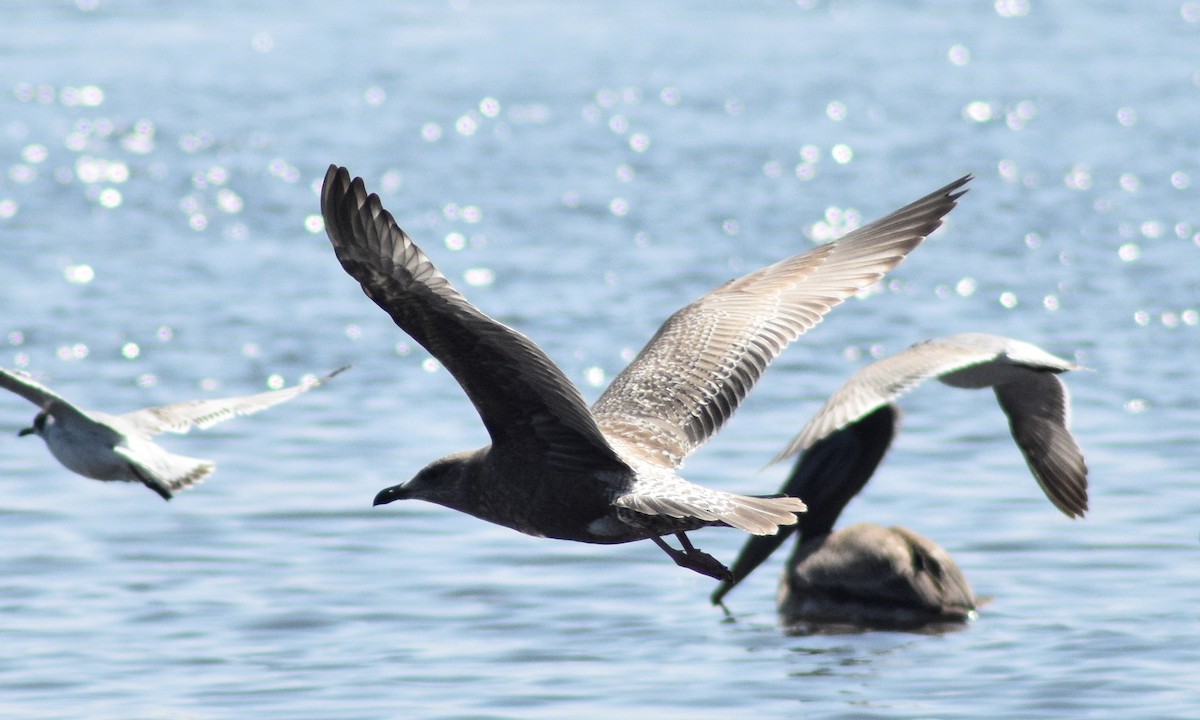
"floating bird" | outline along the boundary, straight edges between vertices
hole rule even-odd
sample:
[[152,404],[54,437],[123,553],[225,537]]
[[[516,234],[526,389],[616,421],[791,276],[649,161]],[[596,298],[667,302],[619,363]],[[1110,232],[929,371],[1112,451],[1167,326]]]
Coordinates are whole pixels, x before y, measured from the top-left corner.
[[[817,323],[833,306],[881,277],[937,227],[962,193],[969,175],[847,236],[727,283],[674,314],[590,409],[577,389],[545,353],[527,337],[483,314],[462,295],[398,226],[375,194],[368,194],[360,177],[352,180],[346,169],[331,165],[322,184],[321,206],[327,233],[342,267],[361,284],[363,291],[452,374],[477,409],[492,442],[483,448],[455,453],[430,463],[408,482],[379,491],[374,505],[412,498],[426,500],[533,536],[605,544],[651,539],[679,565],[715,578],[728,578],[728,569],[713,557],[693,547],[685,532],[708,526],[729,526],[754,534],[768,534],[794,522],[804,503],[793,497],[750,497],[700,487],[675,474],[682,461],[721,427],[773,359],[786,345]],[[672,548],[661,537],[676,535],[683,549]]]
[[[1080,448],[1069,431],[1069,395],[1058,374],[1081,367],[1021,341],[972,332],[927,341],[865,367],[838,389],[776,460],[804,451],[781,491],[805,498],[808,508],[795,527],[800,535],[779,587],[778,609],[786,625],[811,629],[834,626],[915,628],[934,623],[960,622],[972,616],[977,603],[965,577],[949,555],[934,542],[906,528],[859,524],[833,533],[833,526],[845,506],[865,485],[888,450],[898,428],[899,410],[892,401],[932,376],[957,388],[992,387],[1009,421],[1013,435],[1039,485],[1053,504],[1070,517],[1082,516],[1087,508],[1087,468]],[[779,547],[793,528],[770,538],[751,538],[735,562],[732,579],[722,583],[712,595],[714,605]]]
[[19,431],[20,436],[35,434],[43,439],[53,456],[69,470],[92,479],[107,481],[141,482],[167,500],[176,492],[201,481],[215,469],[213,462],[168,453],[149,438],[163,432],[186,433],[193,425],[203,429],[240,415],[249,415],[291,399],[346,370],[346,366],[314,381],[282,389],[244,397],[189,401],[116,415],[80,409],[39,383],[22,374],[0,368],[0,386],[21,396],[41,408],[30,427]]

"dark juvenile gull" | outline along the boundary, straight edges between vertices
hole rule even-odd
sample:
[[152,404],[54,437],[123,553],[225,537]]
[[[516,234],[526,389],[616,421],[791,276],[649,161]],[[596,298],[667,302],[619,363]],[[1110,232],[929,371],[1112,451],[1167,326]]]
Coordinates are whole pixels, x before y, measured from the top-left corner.
[[19,431],[20,436],[35,434],[43,439],[52,454],[63,466],[82,476],[103,481],[141,482],[167,500],[176,492],[201,481],[216,469],[212,462],[166,452],[150,438],[163,432],[186,433],[193,426],[203,429],[237,416],[252,414],[289,400],[346,370],[347,366],[307,383],[244,397],[198,400],[147,408],[119,415],[82,410],[39,383],[22,374],[0,368],[0,385],[40,407],[31,427]]
[[[674,314],[590,409],[577,389],[541,349],[523,335],[485,315],[460,294],[395,222],[378,198],[344,168],[330,166],[320,196],[326,231],[343,268],[362,285],[362,290],[451,373],[477,409],[492,442],[483,448],[456,453],[430,463],[408,482],[381,490],[375,505],[411,498],[427,500],[534,536],[606,544],[651,539],[679,565],[718,579],[730,571],[713,557],[693,547],[684,532],[708,526],[729,526],[760,536],[794,523],[804,504],[792,497],[750,497],[703,488],[675,475],[682,461],[723,425],[772,360],[789,343],[817,323],[833,306],[881,277],[932,232],[955,204],[969,175],[847,236],[727,283]],[[684,549],[671,548],[660,536],[675,534]]]
[[[927,378],[935,377],[955,387],[993,387],[1031,471],[1055,506],[1070,517],[1081,516],[1087,509],[1087,471],[1081,451],[1068,430],[1069,394],[1057,374],[1081,367],[1024,342],[974,332],[927,341],[865,367],[838,389],[779,457],[803,450],[781,492],[803,496],[809,507],[795,527],[800,534],[779,586],[778,608],[785,625],[811,630],[845,627],[916,628],[963,621],[972,616],[977,603],[968,582],[949,554],[934,542],[909,529],[862,523],[834,532],[833,527],[846,504],[865,486],[888,450],[898,428],[900,411],[892,401]],[[715,605],[783,543],[792,528],[770,538],[751,538],[735,562],[732,579],[721,583],[711,598]]]

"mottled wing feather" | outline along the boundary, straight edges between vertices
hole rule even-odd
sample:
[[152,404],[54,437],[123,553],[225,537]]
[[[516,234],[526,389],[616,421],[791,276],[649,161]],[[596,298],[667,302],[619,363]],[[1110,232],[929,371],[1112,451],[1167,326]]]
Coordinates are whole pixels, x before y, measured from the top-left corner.
[[169,405],[146,408],[118,416],[145,436],[152,436],[163,432],[186,433],[194,426],[204,429],[235,417],[253,414],[289,400],[329,380],[349,367],[345,366],[313,381],[273,391],[240,397],[188,401]]
[[673,468],[711,436],[729,418],[769,364],[792,341],[819,322],[825,313],[854,293],[879,279],[941,224],[941,218],[953,208],[970,176],[966,176],[899,210],[836,241],[782,261],[724,285],[675,313],[596,402],[592,410],[604,432],[621,437],[640,449],[645,459]]
[[[726,525],[756,535],[771,535],[776,533],[779,527],[796,524],[797,514],[805,511],[805,504],[795,497],[754,497],[722,492],[695,485],[676,477],[669,483],[658,485],[639,482],[633,491],[617,497],[613,504],[619,508],[631,510],[646,516],[663,516],[679,519],[698,519],[706,523]],[[658,526],[662,523],[644,518],[631,518],[624,516],[631,523],[648,527]]]
[[1020,382],[1003,383],[995,387],[997,399],[1009,419],[1012,433],[1040,487],[1055,506],[1069,517],[1082,516],[1088,508],[1087,485],[1087,468],[1082,451],[1069,430],[1069,394],[1063,381],[1052,371],[1035,372]]
[[877,408],[889,404],[927,380],[970,366],[994,360],[1003,348],[943,342],[939,340],[931,340],[916,344],[896,354],[871,363],[858,371],[833,393],[793,440],[771,462],[778,462],[814,445],[818,441],[859,420]]
[[494,444],[528,446],[531,458],[540,456],[549,464],[570,467],[625,467],[602,435],[580,393],[543,351],[523,335],[483,314],[462,295],[398,226],[375,194],[367,194],[361,177],[351,180],[347,169],[331,166],[324,180],[321,202],[327,235],[343,268],[360,283],[365,294],[390,315],[396,324],[433,355],[460,384],[478,412]]

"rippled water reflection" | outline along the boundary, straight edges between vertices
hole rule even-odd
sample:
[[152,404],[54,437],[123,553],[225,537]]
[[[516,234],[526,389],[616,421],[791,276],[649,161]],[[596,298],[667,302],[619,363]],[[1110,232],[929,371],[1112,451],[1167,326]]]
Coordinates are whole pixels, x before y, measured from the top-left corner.
[[[0,714],[6,717],[711,717],[747,714],[870,717],[1188,716],[1195,714],[1197,523],[1200,216],[1195,121],[1200,85],[1197,2],[1139,4],[778,2],[755,4],[364,3],[358,6],[111,3],[10,3],[0,99],[0,365],[30,369],[81,406],[118,411],[202,395],[248,393],[354,362],[354,371],[278,410],[163,443],[219,464],[212,479],[168,505],[141,488],[105,486],[68,475],[37,441],[12,437],[36,411],[15,397],[0,400],[1,545]],[[481,425],[455,383],[376,309],[338,268],[320,227],[316,186],[330,161],[360,173],[447,274],[488,312],[530,334],[594,398],[672,310],[727,279],[886,212],[969,170],[979,176],[946,227],[869,296],[840,308],[778,361],[735,420],[685,468],[696,482],[747,493],[773,490],[787,469],[759,470],[853,368],[926,337],[971,329],[1021,337],[1095,369],[1071,375],[1076,431],[1092,465],[1093,512],[1078,523],[1060,518],[1029,479],[998,409],[931,386],[907,398],[905,432],[876,480],[842,520],[907,524],[945,545],[989,604],[967,630],[936,637],[887,633],[795,638],[780,632],[772,607],[778,560],[729,597],[733,620],[707,605],[709,582],[672,566],[650,543],[605,548],[540,541],[427,505],[370,509],[372,495],[439,454],[485,441]],[[696,536],[704,549],[731,560],[742,538],[714,529]]]

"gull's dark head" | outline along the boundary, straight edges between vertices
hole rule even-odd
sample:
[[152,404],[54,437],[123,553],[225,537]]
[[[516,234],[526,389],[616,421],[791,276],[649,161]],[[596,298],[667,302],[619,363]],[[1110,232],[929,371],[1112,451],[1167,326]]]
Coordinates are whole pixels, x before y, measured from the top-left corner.
[[429,464],[408,481],[402,484],[386,488],[378,493],[374,499],[373,506],[388,504],[397,500],[412,499],[423,500],[457,510],[466,512],[471,498],[467,485],[468,470],[474,463],[475,452],[464,452],[444,457]]
[[35,434],[40,436],[43,435],[47,422],[51,419],[48,411],[43,410],[35,416],[32,426],[23,429],[18,432],[19,437]]

